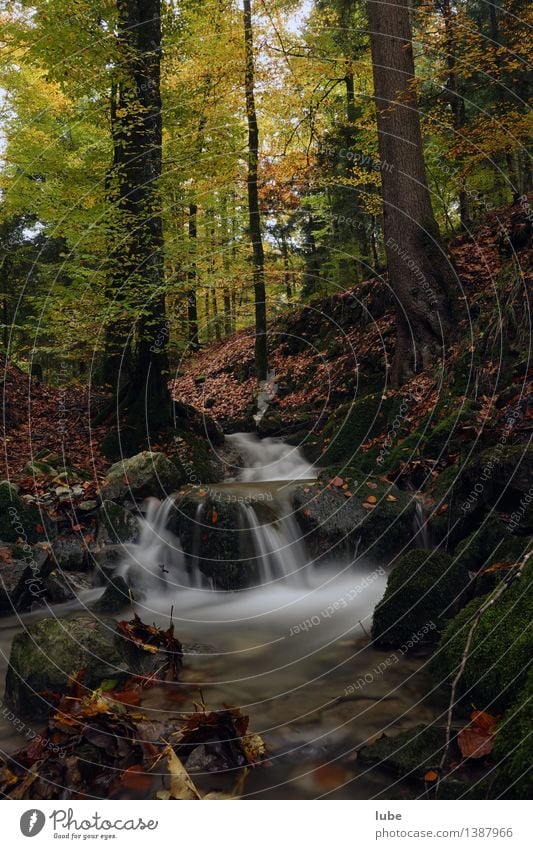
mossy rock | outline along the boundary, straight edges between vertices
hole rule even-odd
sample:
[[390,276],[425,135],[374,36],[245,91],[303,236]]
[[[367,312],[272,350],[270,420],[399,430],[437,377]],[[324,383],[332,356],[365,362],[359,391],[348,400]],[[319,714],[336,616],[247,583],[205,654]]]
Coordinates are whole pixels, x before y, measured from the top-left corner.
[[6,682],[4,701],[17,715],[28,716],[35,720],[47,717],[52,705],[56,704],[58,697],[68,691],[69,679],[77,675],[80,683],[89,693],[110,679],[117,682],[136,675],[150,675],[160,668],[166,659],[162,651],[146,652],[117,630],[114,619],[87,614],[73,618],[48,618],[26,625],[25,630],[15,636],[12,643]]
[[359,399],[352,403],[338,408],[325,425],[322,434],[322,464],[338,463],[345,464],[351,464],[357,456],[363,444],[386,430],[388,421],[394,418],[396,408],[401,404],[400,398],[392,397],[383,398],[379,392]]
[[37,541],[40,535],[37,529],[42,522],[41,515],[38,509],[32,505],[27,504],[20,498],[15,487],[6,481],[1,481],[0,486],[0,539],[7,542],[15,542],[20,538],[29,543]]
[[393,569],[389,576],[385,595],[374,611],[372,634],[377,646],[398,648],[421,630],[427,629],[424,635],[425,642],[431,640],[442,628],[446,620],[454,615],[469,579],[448,554],[439,551],[415,550],[405,555]]
[[177,431],[174,438],[174,450],[171,456],[173,460],[180,469],[182,474],[182,483],[194,485],[213,483],[219,482],[223,478],[222,465],[216,462],[216,456],[210,447],[207,440],[184,431]]
[[38,719],[46,718],[55,695],[65,693],[68,685],[68,677],[84,670],[82,685],[90,690],[96,688],[107,678],[124,678],[128,671],[115,636],[115,623],[86,616],[75,619],[43,619],[26,627],[24,631],[15,636],[12,645],[6,681],[5,701],[17,714]]
[[[513,702],[524,685],[527,668],[531,658],[533,607],[533,564],[530,560],[524,569],[520,579],[513,582],[496,602],[483,613],[474,632],[465,667],[458,686],[458,695],[463,696],[478,709],[484,709],[494,713],[504,709]],[[432,674],[438,684],[447,684],[452,680],[461,664],[468,635],[474,617],[488,596],[482,596],[474,599],[450,621],[441,636],[438,647],[431,661]]]
[[108,471],[104,485],[100,489],[100,499],[114,501],[142,499],[151,496],[162,498],[174,491],[186,480],[185,474],[179,463],[171,459],[161,452],[144,451],[132,457],[123,459],[112,465]]
[[[331,470],[321,474],[316,483],[297,485],[291,494],[291,503],[297,521],[305,536],[305,542],[316,560],[331,559],[340,555],[352,556],[357,547],[357,556],[366,557],[379,562],[388,561],[410,542],[413,532],[413,522],[416,508],[413,499],[393,485],[376,478],[361,475],[357,469],[351,468],[343,472],[342,480],[347,482],[349,495],[343,490],[330,484],[335,477]],[[373,506],[369,506],[368,498],[374,499]]]
[[199,490],[192,489],[176,500],[175,507],[169,517],[168,529],[180,540],[180,544],[190,570],[197,569],[212,581],[215,587],[222,590],[237,590],[257,584],[258,570],[251,534],[247,531],[243,521],[242,505],[235,502],[227,502],[212,492],[208,497],[199,494]]
[[58,474],[58,470],[50,464],[43,461],[34,459],[35,460],[28,461],[24,467],[23,471],[25,475],[30,475],[35,478],[46,476],[56,477]]
[[530,800],[533,790],[533,736],[531,732],[531,726],[533,699],[533,669],[530,669],[525,685],[513,703],[508,707],[502,720],[497,728],[493,755],[498,764],[496,787],[497,795],[505,798]]
[[[495,507],[500,511],[513,512],[520,510],[530,489],[533,476],[533,446],[529,444],[504,445],[500,443],[471,458],[465,465],[461,473],[458,495],[462,500],[462,511],[477,516]],[[527,523],[521,527],[524,534],[529,532]]]
[[395,735],[384,735],[372,744],[363,748],[359,751],[358,758],[362,763],[385,768],[391,770],[396,776],[422,779],[427,770],[438,768],[446,743],[446,732],[444,727],[429,725],[420,725],[412,729]]

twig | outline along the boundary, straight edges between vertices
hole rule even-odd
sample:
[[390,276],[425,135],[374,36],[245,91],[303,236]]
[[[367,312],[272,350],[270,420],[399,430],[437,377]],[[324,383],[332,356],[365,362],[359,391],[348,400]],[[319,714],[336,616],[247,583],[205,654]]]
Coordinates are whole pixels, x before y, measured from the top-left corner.
[[[512,579],[519,577],[527,561],[533,552],[529,552],[522,560],[519,565],[517,570],[513,572],[497,586],[478,610],[471,624],[463,652],[460,665],[452,684],[450,699],[447,713],[446,740],[444,749],[439,766],[439,771],[442,775],[446,761],[451,740],[451,729],[457,689],[460,680],[463,674],[469,657],[470,649],[475,632],[482,616],[500,597],[505,591]],[[442,779],[439,779],[439,784]]]

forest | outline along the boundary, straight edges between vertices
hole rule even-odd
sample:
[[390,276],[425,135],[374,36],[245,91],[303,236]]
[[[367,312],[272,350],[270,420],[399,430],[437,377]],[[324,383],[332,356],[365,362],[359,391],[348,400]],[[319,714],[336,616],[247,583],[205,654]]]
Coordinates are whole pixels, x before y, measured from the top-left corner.
[[533,534],[531,296],[533,241],[531,114],[531,4],[518,0],[0,0],[0,292],[2,409],[0,503],[0,795],[6,800],[347,800],[526,800],[533,790],[531,721]]

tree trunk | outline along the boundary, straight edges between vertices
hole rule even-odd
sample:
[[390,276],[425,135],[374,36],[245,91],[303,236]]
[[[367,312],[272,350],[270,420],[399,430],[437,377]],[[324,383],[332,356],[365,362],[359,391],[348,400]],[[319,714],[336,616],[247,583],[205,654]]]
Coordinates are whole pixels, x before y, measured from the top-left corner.
[[121,258],[122,293],[131,316],[129,344],[130,358],[130,383],[124,393],[116,383],[117,403],[120,399],[121,450],[131,451],[146,443],[159,431],[170,423],[170,396],[167,383],[168,369],[166,351],[168,328],[165,316],[165,303],[163,249],[163,228],[158,183],[162,169],[162,135],[160,77],[161,39],[160,0],[116,0],[118,16],[117,29],[117,77],[120,109],[115,112],[114,138],[119,150],[116,172],[118,225],[122,239]]
[[243,9],[245,52],[245,82],[246,110],[248,126],[248,168],[247,181],[249,216],[249,226],[253,255],[253,274],[255,309],[255,359],[256,377],[258,381],[266,381],[268,368],[266,325],[266,297],[264,273],[264,253],[262,239],[257,180],[258,176],[259,136],[254,93],[254,57],[253,34],[251,15],[251,0],[243,0]]
[[193,351],[199,349],[197,296],[196,294],[197,278],[196,255],[197,246],[197,208],[196,204],[191,202],[189,206],[188,227],[188,234],[190,242],[190,258],[188,276],[187,310],[188,314],[188,341],[190,349]]
[[398,332],[391,378],[394,385],[398,385],[432,363],[436,357],[443,354],[452,317],[452,301],[455,273],[442,244],[431,204],[424,166],[421,129],[414,83],[414,65],[408,0],[391,0],[385,5],[378,0],[369,0],[368,9],[379,144],[381,163],[384,232],[390,284],[397,300]]

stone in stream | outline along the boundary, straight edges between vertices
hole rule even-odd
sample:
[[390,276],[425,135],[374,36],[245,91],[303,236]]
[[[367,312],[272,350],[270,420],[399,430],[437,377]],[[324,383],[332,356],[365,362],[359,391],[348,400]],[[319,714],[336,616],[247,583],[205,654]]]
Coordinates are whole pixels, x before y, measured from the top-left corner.
[[351,480],[349,492],[331,484],[332,475],[327,475],[310,484],[304,483],[294,488],[291,499],[296,519],[304,535],[304,540],[312,555],[318,560],[326,560],[341,556],[363,556],[378,562],[390,561],[397,553],[407,546],[412,538],[416,505],[413,499],[392,484],[376,479],[368,479],[371,486]]
[[96,515],[97,527],[96,542],[98,547],[133,543],[137,541],[139,534],[138,514],[111,500],[105,499],[101,505]]
[[468,575],[449,554],[440,551],[424,550],[414,550],[404,555],[390,573],[385,594],[374,611],[372,634],[376,646],[384,648],[400,648],[412,641],[415,647],[425,643],[434,642],[444,625],[459,608],[469,581]]
[[88,694],[107,680],[119,682],[133,675],[149,675],[159,669],[166,659],[164,653],[143,651],[116,630],[116,622],[112,619],[87,614],[74,618],[48,618],[26,625],[25,630],[13,638],[6,681],[4,701],[17,715],[41,719],[47,716],[58,695],[66,693],[71,676],[80,675],[80,685],[87,688]]
[[131,604],[132,597],[130,588],[122,576],[117,575],[110,578],[105,588],[103,593],[98,600],[91,605],[91,609],[97,613],[116,613],[120,611]]

